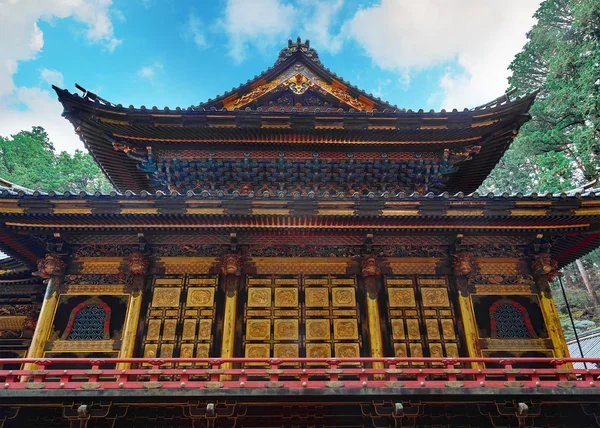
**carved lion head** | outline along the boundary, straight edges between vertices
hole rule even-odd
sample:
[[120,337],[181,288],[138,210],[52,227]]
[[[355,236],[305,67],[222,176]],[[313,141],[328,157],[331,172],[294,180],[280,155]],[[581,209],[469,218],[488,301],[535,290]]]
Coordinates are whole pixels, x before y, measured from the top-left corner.
[[534,259],[531,264],[531,267],[534,275],[546,275],[549,281],[553,279],[558,276],[562,276],[562,273],[558,272],[558,262],[552,259],[549,253],[543,253],[534,256]]
[[474,257],[473,253],[467,252],[460,252],[453,255],[453,259],[452,268],[456,276],[466,276],[472,273],[474,269]]
[[37,262],[37,271],[32,274],[47,279],[53,276],[60,276],[64,274],[66,266],[65,262],[60,258],[58,254],[54,253],[47,253],[44,257]]
[[233,275],[237,276],[241,275],[242,269],[241,259],[241,255],[237,254],[226,254],[223,258],[221,269],[223,275]]
[[133,252],[135,253],[130,254],[127,260],[127,267],[128,273],[135,276],[138,275],[146,275],[148,271],[149,261],[142,253],[138,252]]
[[373,256],[367,256],[362,260],[361,265],[361,274],[363,277],[374,276],[379,276],[381,273],[379,266],[378,260]]

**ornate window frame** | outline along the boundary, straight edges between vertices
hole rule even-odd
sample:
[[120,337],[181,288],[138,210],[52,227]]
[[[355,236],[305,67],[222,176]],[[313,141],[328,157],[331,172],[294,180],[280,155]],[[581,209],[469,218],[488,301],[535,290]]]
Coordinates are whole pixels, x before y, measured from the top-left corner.
[[496,310],[501,306],[507,304],[519,310],[526,328],[530,336],[531,337],[526,339],[537,339],[538,337],[534,329],[529,316],[527,310],[524,306],[517,302],[511,299],[506,298],[502,298],[497,300],[491,305],[489,309],[489,313],[491,329],[491,339],[501,339],[517,340],[520,338],[503,338],[497,336],[497,328],[495,314]]
[[74,308],[72,310],[64,332],[62,336],[61,335],[61,340],[72,340],[69,337],[73,329],[76,318],[80,311],[90,306],[99,306],[104,312],[103,338],[100,340],[106,340],[110,339],[110,325],[111,309],[109,305],[104,302],[99,300],[95,298],[91,298],[81,303]]

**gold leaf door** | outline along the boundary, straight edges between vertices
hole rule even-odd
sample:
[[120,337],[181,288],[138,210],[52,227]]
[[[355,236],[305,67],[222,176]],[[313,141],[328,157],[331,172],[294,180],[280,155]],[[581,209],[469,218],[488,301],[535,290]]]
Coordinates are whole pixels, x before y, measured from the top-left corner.
[[205,358],[212,354],[211,347],[214,337],[215,297],[218,280],[218,276],[198,275],[164,275],[153,279],[152,295],[149,302],[146,325],[143,340],[143,357],[148,358],[167,358],[171,357],[192,358]]
[[245,356],[252,358],[264,358],[273,357],[282,358],[305,357],[313,358],[346,357],[360,357],[360,320],[356,297],[356,278],[351,276],[315,275],[303,275],[301,276],[248,276],[246,286],[246,300],[244,308],[244,320],[245,324],[243,338]]
[[394,276],[384,278],[387,298],[388,318],[394,355],[398,357],[459,357],[458,342],[454,321],[454,310],[449,298],[447,282],[446,278],[433,277]]

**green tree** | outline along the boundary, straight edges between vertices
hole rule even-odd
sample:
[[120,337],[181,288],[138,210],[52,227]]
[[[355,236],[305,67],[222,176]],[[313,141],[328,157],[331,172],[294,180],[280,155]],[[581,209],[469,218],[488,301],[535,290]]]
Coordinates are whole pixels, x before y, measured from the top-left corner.
[[[539,91],[537,98],[530,111],[532,119],[521,128],[520,133],[495,169],[481,187],[480,192],[562,192],[600,178],[600,0],[544,0],[535,14],[537,22],[527,35],[528,40],[522,51],[518,53],[509,68],[512,72],[508,90],[516,88],[516,96]],[[600,288],[600,249],[563,268],[565,274],[564,283],[575,319],[579,322],[578,330],[600,326],[600,312],[594,303],[594,298]],[[572,334],[566,306],[556,279],[553,285],[553,293],[567,334]]]
[[0,177],[19,185],[36,190],[45,191],[53,190],[61,192],[67,191],[78,192],[82,190],[90,192],[100,191],[105,192],[112,191],[112,187],[90,155],[77,149],[73,155],[66,152],[57,153],[46,132],[42,127],[33,127],[31,131],[22,131],[7,138],[0,137]]
[[519,96],[539,89],[539,94],[531,110],[532,120],[523,126],[519,135],[496,168],[482,186],[482,191],[560,192],[600,178],[600,3],[596,0],[545,0],[535,14],[538,21],[528,34],[528,41],[509,67],[512,72],[509,89],[516,88]]

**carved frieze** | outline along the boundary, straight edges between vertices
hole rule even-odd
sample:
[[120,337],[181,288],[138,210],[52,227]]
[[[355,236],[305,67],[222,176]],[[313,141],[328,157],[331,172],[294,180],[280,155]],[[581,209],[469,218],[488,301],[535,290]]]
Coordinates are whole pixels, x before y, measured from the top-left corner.
[[187,244],[179,244],[175,245],[167,244],[157,245],[153,248],[153,255],[157,257],[221,257],[227,252],[229,247],[225,245],[209,245]]
[[95,284],[99,285],[108,284],[122,284],[126,283],[126,276],[122,274],[111,274],[107,275],[99,274],[84,274],[82,275],[67,275],[64,279],[63,285],[88,284]]
[[252,246],[247,249],[246,254],[249,257],[352,257],[361,253],[359,249],[352,246],[328,246],[320,245],[298,246],[281,246]]
[[134,245],[100,244],[102,245],[83,245],[75,247],[73,254],[76,257],[126,257],[136,251],[138,246]]
[[448,252],[447,247],[427,245],[420,246],[416,245],[395,245],[391,246],[374,247],[374,251],[378,254],[379,257],[398,257],[407,258],[411,257],[424,258],[443,258],[448,256]]
[[524,274],[519,274],[515,275],[511,274],[503,275],[491,275],[475,274],[468,279],[471,284],[498,284],[521,285],[534,285],[535,283],[534,279],[532,275]]

